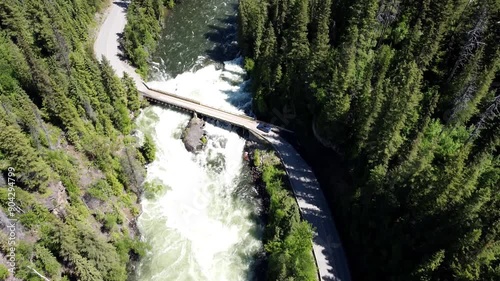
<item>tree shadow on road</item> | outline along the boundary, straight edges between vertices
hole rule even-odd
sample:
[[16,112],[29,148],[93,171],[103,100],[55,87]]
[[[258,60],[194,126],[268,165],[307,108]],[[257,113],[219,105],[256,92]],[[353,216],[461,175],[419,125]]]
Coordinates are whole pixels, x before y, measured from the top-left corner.
[[[301,217],[312,225],[318,235],[314,237],[313,241],[317,248],[321,249],[321,257],[315,257],[323,260],[317,260],[318,264],[324,264],[328,272],[328,276],[323,276],[323,280],[350,280],[350,275],[345,252],[342,246],[340,237],[335,225],[334,218],[327,201],[319,184],[311,168],[303,159],[301,160],[295,148],[292,148],[284,142],[285,140],[281,138],[275,138],[278,143],[274,143],[274,145],[286,163],[286,167],[290,182],[293,188],[295,197],[302,204],[301,213]],[[286,139],[294,139],[290,134]]]
[[129,5],[129,2],[127,1],[123,1],[123,0],[121,1],[114,1],[113,4],[118,6],[122,8],[123,8],[123,9],[125,13]]

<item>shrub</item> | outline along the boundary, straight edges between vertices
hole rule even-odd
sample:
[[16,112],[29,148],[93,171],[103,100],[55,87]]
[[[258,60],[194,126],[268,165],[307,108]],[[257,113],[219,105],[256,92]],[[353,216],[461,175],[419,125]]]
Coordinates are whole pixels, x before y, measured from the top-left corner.
[[9,276],[9,272],[6,266],[2,264],[0,264],[0,280],[6,280]]
[[254,160],[253,162],[255,167],[259,168],[261,166],[260,151],[261,150],[255,150],[254,153],[253,160]]
[[166,190],[166,189],[161,183],[156,181],[151,181],[153,182],[148,182],[144,183],[143,190],[144,188],[144,194],[147,199],[151,200],[157,198],[163,194]]
[[106,180],[99,180],[88,189],[88,194],[89,194],[93,197],[101,200],[104,201],[108,199],[112,196],[112,191],[110,186]]
[[175,7],[175,1],[173,0],[166,0],[166,4],[167,8],[172,9]]
[[144,157],[146,161],[146,163],[150,163],[154,161],[156,152],[156,148],[153,140],[151,136],[147,135],[145,137],[144,143],[140,150]]
[[249,73],[254,69],[255,65],[255,63],[253,59],[249,58],[245,58],[244,61],[244,67],[245,71]]
[[109,213],[105,215],[103,225],[106,231],[112,231],[119,222],[119,215],[118,215],[115,213]]

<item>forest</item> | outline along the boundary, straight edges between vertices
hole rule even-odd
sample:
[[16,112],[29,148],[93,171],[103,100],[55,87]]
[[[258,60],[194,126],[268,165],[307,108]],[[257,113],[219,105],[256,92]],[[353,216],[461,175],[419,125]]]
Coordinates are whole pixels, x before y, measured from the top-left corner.
[[173,9],[177,0],[132,0],[127,11],[127,20],[121,44],[128,59],[137,69],[137,71],[142,77],[147,77],[149,66],[149,60],[156,48],[158,38],[160,35],[162,21],[167,9]]
[[[144,164],[154,159],[154,146],[149,138],[142,147],[138,138],[132,136],[133,126],[132,120],[143,104],[132,79],[126,75],[120,80],[107,61],[98,62],[92,51],[93,38],[96,31],[96,15],[110,2],[103,0],[12,0],[0,2],[0,102],[0,222],[0,280],[12,274],[19,280],[69,280],[126,280],[131,263],[146,252],[146,246],[138,240],[135,222],[140,210],[138,199],[141,193],[140,186],[145,175]],[[15,268],[10,268],[5,255],[13,253],[6,226],[16,218]],[[9,201],[12,192],[16,206],[11,217]]]
[[[500,76],[500,0],[338,0],[241,0],[239,7],[239,40],[245,59],[245,68],[251,77],[255,111],[259,118],[275,121],[294,130],[298,139],[304,143],[313,138],[335,153],[334,159],[324,161],[339,161],[345,171],[331,170],[322,188],[329,198],[349,261],[350,270],[354,280],[500,280],[500,162],[498,150],[500,143],[500,97],[498,93]],[[347,178],[347,187],[340,188],[335,177]],[[291,109],[293,118],[284,119],[283,108]],[[308,159],[323,158],[321,154]]]

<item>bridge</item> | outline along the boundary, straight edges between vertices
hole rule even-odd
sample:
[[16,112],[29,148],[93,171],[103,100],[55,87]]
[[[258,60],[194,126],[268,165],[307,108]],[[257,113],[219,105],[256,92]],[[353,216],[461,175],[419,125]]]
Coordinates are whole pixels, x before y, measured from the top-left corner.
[[152,102],[183,109],[187,111],[197,113],[198,116],[204,116],[218,120],[246,129],[259,138],[264,139],[267,134],[256,127],[260,124],[265,124],[275,131],[282,130],[290,132],[289,130],[260,121],[246,115],[232,113],[203,104],[195,100],[184,97],[157,89],[150,88],[146,83],[142,82],[144,88],[139,89],[143,97]]
[[284,166],[300,210],[302,218],[311,224],[315,230],[313,241],[313,252],[318,270],[318,279],[324,281],[350,281],[350,275],[344,251],[327,202],[312,170],[294,148],[280,136],[279,132],[286,129],[272,125],[272,130],[268,133],[262,131],[257,128],[258,124],[262,122],[248,116],[235,114],[202,104],[199,102],[157,89],[151,89],[141,79],[132,67],[122,60],[123,55],[120,48],[118,37],[123,31],[126,21],[126,5],[129,0],[121,0],[121,2],[114,2],[106,12],[94,44],[94,51],[97,58],[106,57],[117,74],[121,76],[125,72],[134,79],[137,88],[144,98],[158,103],[176,107],[208,117],[223,121],[245,129],[257,137],[266,141],[272,145],[277,152]]

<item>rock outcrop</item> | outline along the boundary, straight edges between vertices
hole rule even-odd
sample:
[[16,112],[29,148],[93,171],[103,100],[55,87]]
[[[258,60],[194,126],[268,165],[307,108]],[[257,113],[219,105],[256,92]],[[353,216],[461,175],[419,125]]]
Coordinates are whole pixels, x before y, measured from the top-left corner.
[[202,150],[206,143],[206,138],[204,128],[205,123],[202,119],[198,118],[195,113],[194,116],[190,121],[184,131],[182,135],[182,140],[187,150],[191,152],[196,152]]
[[214,65],[215,65],[215,69],[218,70],[224,69],[225,65],[223,62],[215,62]]
[[60,218],[63,218],[66,214],[66,208],[68,204],[68,197],[66,192],[66,188],[63,185],[61,181],[55,183],[49,183],[50,196],[46,198],[44,202],[46,207],[55,215]]

